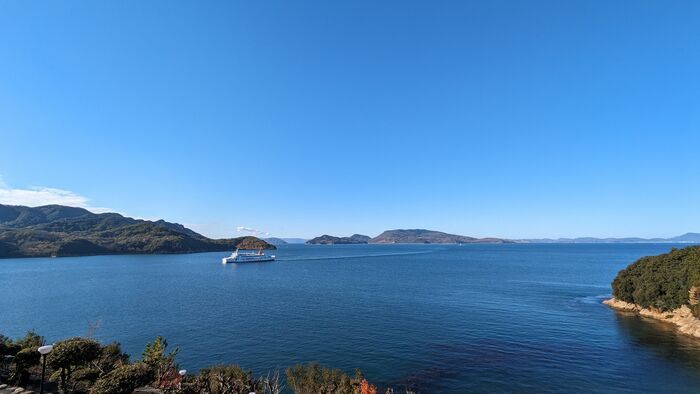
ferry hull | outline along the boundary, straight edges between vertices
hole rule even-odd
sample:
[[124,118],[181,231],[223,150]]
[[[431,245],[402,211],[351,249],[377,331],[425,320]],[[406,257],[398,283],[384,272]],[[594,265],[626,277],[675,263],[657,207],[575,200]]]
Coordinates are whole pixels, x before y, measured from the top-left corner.
[[227,257],[222,259],[222,264],[239,263],[248,263],[265,262],[274,261],[276,256],[252,257],[243,257],[239,256],[237,257]]

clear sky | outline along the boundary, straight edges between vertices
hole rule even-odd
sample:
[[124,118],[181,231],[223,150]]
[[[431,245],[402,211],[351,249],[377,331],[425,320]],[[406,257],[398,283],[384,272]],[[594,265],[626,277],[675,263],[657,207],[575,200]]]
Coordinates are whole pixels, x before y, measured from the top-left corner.
[[0,1],[0,202],[31,205],[53,202],[113,210],[131,216],[181,222],[209,236],[238,236],[240,226],[277,236],[376,234],[391,228],[427,228],[474,236],[527,237],[590,236],[670,236],[700,229],[700,1],[312,1]]

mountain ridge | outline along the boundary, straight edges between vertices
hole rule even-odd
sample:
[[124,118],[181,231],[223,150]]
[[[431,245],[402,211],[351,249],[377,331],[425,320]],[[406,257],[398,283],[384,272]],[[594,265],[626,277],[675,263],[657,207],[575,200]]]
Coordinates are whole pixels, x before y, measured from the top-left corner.
[[618,238],[612,237],[605,238],[589,237],[565,238],[520,239],[515,241],[522,243],[700,243],[700,233],[689,232],[678,236],[666,238],[659,237],[655,238],[627,237],[622,237]]

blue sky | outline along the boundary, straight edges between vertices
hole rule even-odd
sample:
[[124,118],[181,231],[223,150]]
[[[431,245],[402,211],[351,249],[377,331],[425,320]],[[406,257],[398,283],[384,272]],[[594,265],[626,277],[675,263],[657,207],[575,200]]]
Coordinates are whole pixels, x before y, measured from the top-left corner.
[[356,232],[373,235],[390,228],[427,228],[475,236],[527,237],[588,236],[669,236],[700,229],[700,3],[696,1],[311,1],[78,1],[30,2],[17,0],[0,2],[0,202],[30,205],[53,202],[113,210],[131,216],[179,221],[210,236],[237,236],[239,226],[278,236],[348,235]]

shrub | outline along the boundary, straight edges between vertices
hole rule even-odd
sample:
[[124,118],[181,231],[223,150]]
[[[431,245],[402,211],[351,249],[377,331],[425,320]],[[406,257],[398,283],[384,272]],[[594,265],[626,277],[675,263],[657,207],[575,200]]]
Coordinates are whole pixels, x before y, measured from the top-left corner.
[[147,365],[143,363],[136,363],[132,365],[124,365],[116,367],[110,372],[98,379],[89,392],[99,394],[127,394],[131,393],[137,388],[150,382],[150,371]]
[[118,367],[129,363],[129,356],[121,351],[121,347],[119,343],[113,342],[101,348],[98,358],[94,361],[95,368],[99,370],[100,375],[105,375]]
[[25,349],[30,348],[36,351],[38,348],[44,344],[44,339],[39,335],[35,332],[30,330],[26,333],[24,337],[20,339],[15,341],[15,344],[21,348],[21,349]]
[[288,384],[295,393],[344,394],[352,394],[359,392],[361,383],[363,379],[361,372],[357,369],[355,378],[351,378],[341,370],[337,369],[332,370],[321,366],[317,363],[311,363],[306,366],[298,364],[286,370]]
[[156,386],[160,386],[162,381],[166,376],[169,373],[177,369],[177,365],[174,361],[179,349],[177,348],[168,353],[167,350],[168,342],[159,335],[153,342],[147,344],[142,356],[142,361],[149,369],[152,378],[155,382]]
[[99,356],[100,348],[100,344],[94,340],[76,337],[61,341],[56,343],[52,351],[48,355],[47,360],[47,364],[56,371],[52,378],[59,381],[59,389],[64,393],[73,392],[72,377],[73,371],[81,369],[81,367],[85,367]]
[[24,348],[16,353],[14,360],[15,368],[10,379],[12,381],[16,384],[21,386],[27,383],[30,376],[29,369],[34,366],[39,364],[40,356],[36,348]]
[[243,369],[237,365],[221,365],[203,369],[199,374],[200,381],[206,384],[208,391],[212,394],[247,394],[258,390],[258,386],[257,382],[253,377],[252,371]]
[[14,356],[13,360],[14,366],[10,371],[8,378],[10,382],[19,385],[23,385],[29,380],[30,374],[29,369],[38,364],[40,360],[40,355],[37,350],[43,343],[43,338],[33,331],[28,331],[24,337],[14,341],[4,335],[0,335],[0,356],[8,355],[9,356]]

